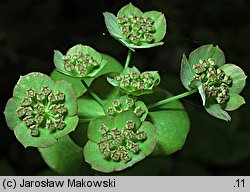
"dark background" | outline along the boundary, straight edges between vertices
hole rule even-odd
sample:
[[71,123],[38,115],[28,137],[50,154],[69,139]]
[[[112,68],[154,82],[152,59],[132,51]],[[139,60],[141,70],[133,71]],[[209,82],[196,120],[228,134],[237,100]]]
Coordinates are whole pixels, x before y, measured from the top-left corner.
[[[102,12],[107,11],[115,13],[130,1],[114,0],[93,0],[89,1],[77,0],[71,1],[49,0],[38,1],[34,0],[1,0],[0,5],[0,103],[1,110],[0,135],[0,175],[45,175],[54,174],[43,161],[36,149],[30,148],[25,149],[16,139],[12,131],[8,129],[4,119],[3,112],[8,98],[12,97],[12,91],[20,75],[24,75],[31,72],[36,71],[48,74],[53,70],[53,50],[57,49],[65,53],[69,48],[78,43],[90,45],[99,51],[104,52],[113,56],[123,63],[126,57],[127,50],[110,36],[105,27]],[[249,46],[250,40],[250,5],[248,0],[202,0],[198,1],[192,0],[140,0],[132,2],[142,10],[157,10],[165,13],[168,25],[167,34],[164,40],[165,44],[160,47],[137,51],[131,61],[142,70],[154,69],[159,71],[162,77],[160,86],[175,94],[180,93],[184,91],[179,79],[180,59],[183,52],[189,53],[201,45],[211,43],[218,44],[225,53],[227,62],[236,64],[242,68],[246,74],[250,74],[249,60],[250,50]],[[231,113],[232,121],[227,123],[209,116],[200,105],[200,99],[198,95],[190,97],[183,101],[191,120],[191,128],[185,145],[182,150],[166,158],[160,158],[159,171],[153,173],[149,170],[157,169],[151,163],[144,174],[171,175],[250,175],[250,131],[249,110],[250,88],[248,83],[242,93],[247,103],[238,110]]]

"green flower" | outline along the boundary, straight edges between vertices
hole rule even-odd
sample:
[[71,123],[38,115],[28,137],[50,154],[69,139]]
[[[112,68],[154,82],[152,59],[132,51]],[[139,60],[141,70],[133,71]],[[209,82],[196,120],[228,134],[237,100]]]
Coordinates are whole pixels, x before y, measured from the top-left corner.
[[24,76],[21,76],[13,91],[13,97],[9,99],[4,112],[7,124],[11,130],[14,130],[15,135],[20,142],[26,147],[28,146],[39,147],[47,147],[57,142],[57,139],[61,138],[75,129],[78,123],[78,116],[76,115],[77,109],[77,100],[71,84],[63,80],[55,82],[48,76],[38,72],[34,72]]
[[55,51],[54,56],[54,63],[58,71],[66,75],[74,77],[85,78],[93,77],[105,66],[106,62],[106,60],[102,59],[102,55],[89,46],[80,45],[76,45],[68,50],[65,56],[60,51]]
[[238,94],[244,89],[246,78],[247,77],[244,72],[241,68],[233,64],[226,64],[225,57],[223,51],[217,46],[209,45],[205,45],[200,47],[195,50],[189,55],[189,59],[186,58],[185,54],[183,54],[181,72],[181,80],[184,86],[189,90],[197,88],[202,98],[204,106],[208,113],[216,117],[228,121],[232,119],[226,111],[230,111],[238,109],[241,105],[245,103],[244,98]]
[[119,171],[127,168],[140,161],[150,154],[151,154],[155,147],[156,143],[157,137],[154,126],[150,122],[144,121],[142,124],[140,120],[132,111],[125,111],[127,112],[122,112],[115,116],[100,117],[91,121],[88,128],[88,136],[89,140],[84,148],[84,153],[85,161],[91,164],[92,168],[98,171],[107,172]]
[[164,14],[160,12],[156,11],[149,11],[144,13],[139,9],[130,3],[119,10],[117,17],[111,13],[107,12],[104,13],[105,21],[106,26],[111,36],[112,36],[129,48],[133,50],[135,48],[148,48],[158,46],[163,44],[163,42],[160,42],[164,37],[166,33],[166,20]]
[[141,101],[137,101],[134,99],[126,95],[124,96],[123,96],[107,102],[104,106],[104,110],[107,116],[114,116],[122,112],[130,110],[138,117],[139,117],[141,121],[144,121],[146,119],[148,112],[148,110],[145,104]]
[[127,94],[137,96],[145,94],[149,94],[153,92],[153,88],[159,84],[160,82],[160,77],[157,71],[147,71],[142,73],[135,67],[130,68],[128,67],[119,75],[113,78],[107,78],[108,82],[114,86],[119,87]]

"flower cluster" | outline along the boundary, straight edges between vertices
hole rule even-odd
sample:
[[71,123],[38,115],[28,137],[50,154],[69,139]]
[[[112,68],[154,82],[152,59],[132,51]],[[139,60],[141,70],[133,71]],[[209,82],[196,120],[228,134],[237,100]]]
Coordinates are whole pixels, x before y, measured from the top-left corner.
[[22,120],[30,130],[30,136],[39,136],[39,128],[45,128],[53,132],[57,129],[62,130],[66,125],[64,121],[65,116],[67,112],[67,109],[64,103],[65,98],[65,94],[58,90],[56,94],[52,92],[49,86],[43,86],[40,93],[37,93],[34,88],[30,87],[26,92],[26,96],[21,101],[21,106],[17,108],[16,113],[18,117],[22,119]]
[[153,33],[155,33],[156,30],[153,24],[154,24],[154,20],[152,18],[148,17],[139,16],[139,17],[134,14],[129,14],[131,15],[124,15],[120,17],[117,17],[117,21],[124,36],[129,39],[132,43],[136,44],[140,44],[142,42],[150,43],[154,42],[154,38]]
[[124,112],[122,111],[132,110],[135,115],[140,118],[143,120],[146,118],[144,118],[142,119],[142,116],[147,115],[147,108],[145,104],[141,101],[137,101],[137,102],[132,98],[127,96],[123,96],[119,98],[112,101],[112,103],[108,103],[107,106],[106,110],[106,114],[112,116],[116,115],[119,113]]
[[202,82],[204,90],[205,90],[207,96],[215,98],[216,100],[219,104],[225,104],[229,99],[229,88],[232,84],[232,78],[228,75],[224,74],[226,73],[216,65],[216,60],[210,58],[206,60],[202,59],[200,59],[198,64],[193,65],[193,71],[195,72],[195,76],[192,79],[191,84],[193,83],[192,82],[197,80]]
[[74,71],[80,76],[85,76],[87,75],[95,69],[99,67],[100,64],[92,57],[88,54],[83,54],[85,55],[76,55],[70,56],[72,55],[67,55],[63,56],[64,66],[65,70],[69,71],[70,72]]
[[121,74],[117,76],[112,79],[108,77],[108,80],[111,84],[115,86],[119,86],[125,93],[137,96],[144,94],[152,93],[152,90],[154,86],[158,85],[160,81],[160,77],[158,73],[155,71],[148,71],[141,73],[137,68],[133,67],[134,68],[128,68],[124,70]]
[[122,160],[125,164],[126,163],[131,160],[132,157],[129,153],[129,151],[135,154],[139,153],[140,150],[139,147],[138,141],[142,141],[146,140],[147,136],[147,134],[143,131],[136,131],[135,128],[135,122],[128,120],[125,124],[124,129],[120,130],[116,127],[112,129],[104,124],[103,123],[98,131],[102,134],[103,140],[100,140],[97,144],[100,150],[102,156],[103,156],[108,159],[110,159],[114,161],[118,161]]

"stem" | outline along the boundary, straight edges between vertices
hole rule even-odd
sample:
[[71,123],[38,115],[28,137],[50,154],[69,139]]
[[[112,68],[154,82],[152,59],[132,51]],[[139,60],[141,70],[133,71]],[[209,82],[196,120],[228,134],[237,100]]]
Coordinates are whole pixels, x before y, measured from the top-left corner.
[[103,102],[101,98],[95,93],[93,92],[84,80],[82,80],[83,85],[84,85],[92,97],[102,106],[103,106]]
[[124,70],[125,69],[128,68],[130,61],[132,53],[132,52],[129,48],[127,57],[126,61]]
[[191,90],[187,92],[185,92],[181,94],[165,99],[149,105],[148,108],[149,109],[160,106],[164,104],[166,104],[173,101],[178,100],[182,98],[186,97],[195,93],[199,90],[195,89],[192,89],[194,90]]

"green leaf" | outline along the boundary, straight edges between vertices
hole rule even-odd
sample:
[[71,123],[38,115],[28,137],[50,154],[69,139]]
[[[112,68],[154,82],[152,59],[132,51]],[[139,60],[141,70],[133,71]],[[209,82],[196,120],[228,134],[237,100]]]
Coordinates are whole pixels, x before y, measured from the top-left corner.
[[227,103],[226,102],[226,107],[224,109],[227,111],[232,111],[238,109],[241,105],[245,104],[245,101],[243,97],[237,94],[233,93],[229,93],[230,98],[229,99]]
[[230,93],[235,93],[237,94],[241,92],[245,86],[247,77],[244,72],[241,68],[233,64],[226,64],[221,67],[221,69],[226,73],[224,74],[229,75],[232,79],[233,80],[231,88],[229,85],[229,89]]
[[166,20],[164,14],[158,11],[151,11],[143,13],[143,17],[149,17],[153,19],[154,21],[154,26],[157,30],[156,31],[153,35],[154,35],[154,39],[156,43],[157,42],[161,41],[164,37],[166,33]]
[[55,69],[56,70],[53,70],[50,76],[53,80],[57,81],[62,80],[64,80],[72,84],[72,88],[74,89],[76,96],[77,97],[79,97],[84,94],[87,90],[84,86],[79,78],[74,78],[63,74],[59,72]]
[[231,117],[230,116],[227,112],[223,110],[219,104],[209,104],[209,105],[205,107],[206,111],[211,115],[217,118],[227,121],[231,121]]
[[88,96],[85,96],[78,98],[78,111],[77,113],[80,118],[86,121],[89,121],[96,118],[101,116],[105,116],[105,115],[104,111],[102,107],[97,101],[92,98]]
[[136,154],[130,153],[132,160],[126,163],[126,164],[122,161],[118,162],[112,161],[108,161],[103,157],[100,155],[100,151],[96,143],[92,142],[93,141],[88,141],[84,148],[84,157],[86,162],[90,164],[91,164],[92,169],[94,169],[98,171],[104,172],[106,173],[116,171],[120,171],[132,166],[134,164],[140,161],[145,158],[145,154],[143,153]]
[[95,80],[91,85],[91,87],[92,91],[96,93],[104,102],[110,100],[115,99],[119,93],[119,89],[117,88],[116,88],[109,83],[107,82],[107,78],[105,75],[95,79]]
[[65,137],[61,139],[54,145],[47,148],[39,148],[39,152],[40,152],[42,157],[48,166],[53,170],[61,174],[66,175],[90,175],[91,171],[86,163],[84,163],[82,154],[83,152],[83,148],[82,148],[77,145],[67,136],[65,136]]
[[10,98],[7,103],[5,109],[4,113],[6,122],[8,126],[11,130],[15,130],[14,129],[18,124],[22,122],[20,118],[17,116],[16,111],[20,105],[20,100],[16,98]]
[[119,39],[124,37],[123,36],[123,35],[118,23],[117,24],[117,19],[115,15],[111,13],[107,12],[104,12],[103,14],[105,19],[105,23],[108,30],[111,36],[112,36]]
[[211,44],[207,45],[204,45],[194,50],[189,56],[189,62],[192,67],[194,64],[198,64],[200,59],[204,59],[206,60],[210,58],[216,60],[216,64],[217,66],[221,66],[225,64],[225,57],[223,52],[218,46],[214,46]]
[[55,83],[52,89],[54,92],[61,91],[65,94],[65,104],[67,108],[67,116],[71,116],[76,114],[77,110],[77,100],[76,95],[73,88],[72,89],[72,85],[66,81],[62,80],[60,80]]
[[[155,127],[158,138],[157,142],[156,147],[153,153],[155,155],[169,155],[181,149],[185,142],[187,135],[189,131],[190,123],[187,113],[182,105],[179,101],[175,101],[168,103],[157,108],[154,108],[154,110],[150,110],[148,116],[146,120],[151,122]],[[160,100],[168,98],[172,96],[171,94],[161,89],[157,88],[152,95],[145,95],[141,98],[145,103],[146,105],[154,103]]]
[[39,128],[39,133],[40,131],[39,137],[33,137],[30,135],[30,131],[28,127],[22,122],[15,127],[14,132],[16,137],[22,144],[25,148],[29,146],[41,148],[47,147],[52,145],[56,143],[57,141],[52,135],[49,131],[43,128]]
[[52,87],[54,83],[54,81],[48,76],[44,74],[37,72],[33,72],[23,76],[21,76],[18,81],[15,87],[14,86],[13,95],[14,97],[24,99],[22,98],[26,97],[26,90],[27,90],[32,87],[33,88],[38,92],[40,92],[43,85],[44,86],[48,86]]
[[120,9],[117,15],[119,17],[123,17],[121,16],[135,14],[137,16],[142,16],[143,12],[138,8],[132,5],[132,3],[129,3],[129,4],[125,6]]
[[187,90],[190,90],[190,87],[189,86],[192,79],[192,78],[195,74],[187,58],[186,57],[185,53],[184,52],[182,57],[181,64],[180,78],[183,85]]
[[114,58],[106,54],[102,54],[102,58],[107,61],[107,62],[103,68],[96,74],[96,77],[98,77],[105,74],[112,73],[121,73],[123,71],[123,67],[121,63]]

